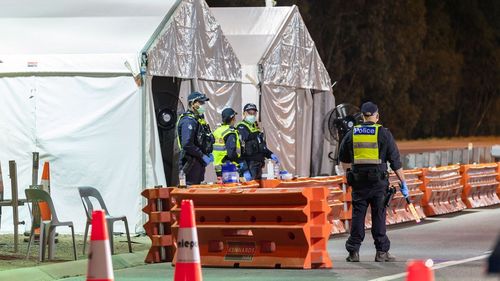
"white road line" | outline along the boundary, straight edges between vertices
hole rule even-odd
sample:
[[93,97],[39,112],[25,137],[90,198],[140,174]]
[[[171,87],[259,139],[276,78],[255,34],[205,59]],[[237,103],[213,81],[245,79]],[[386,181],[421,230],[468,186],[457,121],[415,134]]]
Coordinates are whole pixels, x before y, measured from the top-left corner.
[[[449,261],[437,264],[432,267],[433,270],[435,270],[443,268],[452,266],[466,263],[478,260],[485,259],[489,257],[489,254],[485,255],[483,255],[470,258],[461,260],[453,261]],[[405,273],[401,273],[382,277],[374,279],[368,280],[371,281],[386,281],[398,279],[406,276],[407,275],[406,271]]]

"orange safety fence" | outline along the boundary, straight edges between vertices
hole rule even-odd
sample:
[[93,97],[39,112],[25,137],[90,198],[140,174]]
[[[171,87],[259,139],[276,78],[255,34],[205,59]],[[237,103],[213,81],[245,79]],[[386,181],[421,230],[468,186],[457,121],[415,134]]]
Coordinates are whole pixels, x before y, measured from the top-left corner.
[[297,178],[290,180],[277,180],[279,179],[265,180],[261,180],[261,186],[265,188],[281,188],[304,187],[317,187],[324,186],[329,189],[329,195],[327,201],[332,211],[328,215],[328,221],[333,225],[332,234],[346,233],[345,223],[341,219],[341,214],[344,208],[342,184],[346,181],[343,176],[324,176],[322,177],[307,177]]
[[327,216],[330,212],[327,200],[329,192],[327,187],[307,187],[305,188],[256,188],[252,189],[240,188],[209,189],[205,188],[174,189],[171,194],[173,206],[172,211],[174,222],[172,226],[174,242],[176,241],[179,224],[175,219],[179,217],[180,207],[180,202],[185,199],[193,200],[199,241],[199,246],[202,266],[228,267],[275,268],[331,268],[332,264],[327,251],[327,244],[332,226],[327,220]]
[[[399,189],[399,180],[394,172],[391,172],[389,180],[390,184],[396,187],[397,191],[390,203],[387,209],[387,225],[389,225],[411,221],[414,221],[415,219],[408,208],[408,204]],[[421,203],[424,193],[420,190],[423,183],[420,179],[422,172],[420,169],[413,169],[411,170],[404,170],[405,179],[408,187],[410,200],[413,204],[420,218],[425,218],[425,214],[421,205]]]
[[498,167],[497,163],[489,163],[485,164],[477,164],[463,165],[461,166],[462,180],[464,187],[462,194],[462,199],[468,208],[476,208],[499,204],[500,200],[497,194],[497,190],[499,186],[499,182],[497,181],[498,173]]
[[174,248],[172,244],[170,202],[170,194],[173,188],[156,187],[143,190],[144,191],[140,194],[147,199],[147,205],[142,210],[148,215],[148,219],[144,226],[146,233],[151,240],[151,247],[144,262],[149,263],[168,262],[172,261]]
[[423,182],[421,188],[424,193],[424,196],[422,202],[426,216],[432,216],[450,213],[460,211],[466,208],[466,205],[463,203],[461,198],[463,189],[463,185],[461,184],[460,165],[451,165],[434,168],[422,168],[423,172],[421,178]]

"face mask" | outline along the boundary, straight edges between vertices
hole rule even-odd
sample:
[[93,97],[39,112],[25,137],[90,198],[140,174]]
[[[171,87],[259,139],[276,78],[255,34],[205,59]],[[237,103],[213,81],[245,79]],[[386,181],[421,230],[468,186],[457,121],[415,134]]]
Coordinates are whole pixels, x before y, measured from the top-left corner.
[[199,105],[198,109],[197,110],[198,114],[200,114],[200,115],[205,113],[206,110],[205,105]]
[[255,123],[256,119],[256,116],[254,115],[247,115],[245,118],[246,121],[251,124]]

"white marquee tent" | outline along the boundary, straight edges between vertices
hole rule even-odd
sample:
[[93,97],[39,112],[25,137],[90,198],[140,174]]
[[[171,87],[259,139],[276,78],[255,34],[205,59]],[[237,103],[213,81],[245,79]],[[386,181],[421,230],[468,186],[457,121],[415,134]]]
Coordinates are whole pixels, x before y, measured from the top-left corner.
[[[5,0],[0,3],[0,152],[6,199],[11,197],[7,168],[7,160],[17,160],[20,195],[24,199],[24,190],[31,182],[31,151],[39,151],[41,163],[48,160],[51,165],[51,190],[55,205],[61,219],[75,221],[77,232],[82,232],[85,221],[84,212],[75,186],[87,185],[99,188],[112,214],[126,214],[130,225],[138,230],[142,224],[142,200],[139,194],[143,187],[165,184],[165,179],[152,103],[151,76],[171,76],[194,81],[184,86],[186,93],[192,88],[212,87],[214,101],[221,100],[230,104],[235,101],[228,97],[228,88],[234,87],[241,76],[240,65],[203,0],[106,0],[67,1]],[[142,52],[149,57],[143,86],[137,86],[131,72],[140,72]],[[11,210],[4,208],[0,232],[12,231]],[[215,109],[219,110],[226,105],[214,102],[209,117],[215,119]],[[29,221],[28,209],[22,208],[21,220]],[[127,61],[131,68],[124,66]]]
[[333,151],[332,145],[325,141],[322,132],[322,118],[334,105],[334,99],[331,89],[330,77],[322,62],[314,43],[296,6],[286,7],[218,8],[211,8],[224,33],[233,47],[242,65],[242,106],[248,102],[260,104],[260,114],[269,147],[281,157],[283,166],[292,173],[304,176],[324,174],[332,174],[332,163],[328,158],[328,152]]

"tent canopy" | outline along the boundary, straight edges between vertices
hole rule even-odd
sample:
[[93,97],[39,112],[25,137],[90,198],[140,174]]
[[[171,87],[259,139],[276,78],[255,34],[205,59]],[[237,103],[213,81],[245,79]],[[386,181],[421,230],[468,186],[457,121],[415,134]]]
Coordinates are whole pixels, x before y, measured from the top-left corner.
[[148,74],[155,76],[167,76],[191,79],[197,78],[214,81],[236,82],[241,80],[241,66],[239,61],[228,41],[222,32],[221,28],[212,14],[207,4],[203,1],[199,4],[198,0],[183,0],[162,30],[161,35],[157,37],[148,52]]
[[[268,84],[315,90],[330,91],[330,80],[329,75],[317,51],[314,43],[296,6],[288,7],[249,7],[227,8],[210,8],[221,26],[223,31],[242,63],[243,77],[243,82],[252,83],[258,81]],[[259,78],[259,65],[261,64],[263,72]]]
[[281,165],[290,172],[303,176],[314,175],[331,171],[331,164],[327,156],[332,147],[325,143],[321,127],[323,115],[334,106],[334,99],[331,90],[331,80],[297,7],[289,7],[214,8],[211,9],[242,63],[242,98],[243,102],[261,103],[261,124],[266,132],[269,148],[281,157]]
[[95,0],[79,1],[57,0],[46,1],[26,0],[4,0],[0,5],[0,35],[2,43],[0,47],[0,72],[18,73],[23,72],[85,72],[126,73],[131,72],[123,65],[126,60],[137,69],[137,55],[146,44],[169,11],[175,8],[179,0],[149,0],[145,1],[127,0],[113,0],[103,1]]

